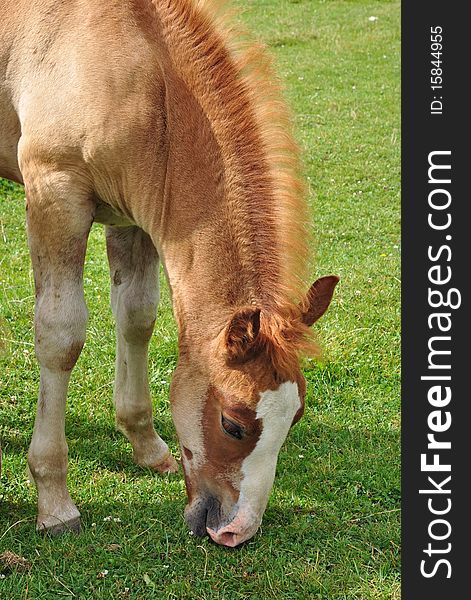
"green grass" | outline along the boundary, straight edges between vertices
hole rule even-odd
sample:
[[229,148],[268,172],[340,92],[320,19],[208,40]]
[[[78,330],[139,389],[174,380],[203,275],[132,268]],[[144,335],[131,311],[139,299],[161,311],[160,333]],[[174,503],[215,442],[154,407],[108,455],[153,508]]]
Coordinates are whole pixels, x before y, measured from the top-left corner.
[[[305,373],[309,383],[306,416],[293,430],[281,451],[275,485],[260,534],[240,549],[228,550],[189,535],[183,521],[185,494],[182,473],[162,477],[133,465],[129,443],[115,431],[112,398],[114,331],[108,300],[109,288],[102,228],[93,226],[84,277],[90,316],[87,343],[72,378],[67,411],[67,431],[70,459],[69,489],[83,516],[83,534],[52,539],[34,533],[35,491],[26,481],[26,453],[32,430],[39,375],[33,348],[33,284],[24,230],[23,189],[0,180],[0,430],[4,453],[0,490],[0,553],[7,549],[27,558],[33,566],[28,573],[14,572],[0,580],[0,598],[228,598],[397,599],[400,595],[399,347],[399,202],[400,166],[399,75],[399,1],[253,0],[245,4],[248,26],[271,46],[294,113],[310,185],[316,246],[312,277],[336,272],[342,279],[330,310],[317,327],[325,353],[322,364],[307,363]],[[165,285],[149,358],[157,429],[177,453],[177,442],[168,407],[169,382],[176,358],[176,335]]]

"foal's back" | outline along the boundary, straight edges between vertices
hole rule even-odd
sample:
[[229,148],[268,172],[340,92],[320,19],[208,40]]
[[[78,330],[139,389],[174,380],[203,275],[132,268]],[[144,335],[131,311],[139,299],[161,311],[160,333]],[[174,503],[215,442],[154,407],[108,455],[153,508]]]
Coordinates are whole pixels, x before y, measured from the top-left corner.
[[[0,138],[0,175],[21,182],[21,148],[27,145],[52,160],[71,164],[92,180],[94,190],[101,200],[113,204],[124,191],[145,175],[139,171],[148,156],[162,144],[165,92],[162,71],[165,49],[160,43],[159,24],[150,0],[113,0],[3,0],[0,9],[0,119],[2,126]],[[132,171],[130,156],[140,157]]]

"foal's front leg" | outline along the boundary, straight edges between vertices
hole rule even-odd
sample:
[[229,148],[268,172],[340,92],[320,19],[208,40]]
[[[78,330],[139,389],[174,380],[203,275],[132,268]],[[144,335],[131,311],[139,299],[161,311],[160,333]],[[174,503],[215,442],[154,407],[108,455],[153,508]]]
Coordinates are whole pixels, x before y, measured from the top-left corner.
[[153,330],[159,296],[159,286],[158,273],[159,259],[150,237],[138,227],[107,227],[106,234],[111,280],[111,300],[117,331],[116,371],[114,397],[117,427],[126,435],[133,447],[134,461],[138,464],[162,472],[175,472],[179,467],[171,455],[167,445],[156,433],[153,425],[152,410],[148,379],[148,346]]
[[68,451],[65,435],[65,404],[70,375],[84,344],[87,319],[83,290],[83,268],[87,239],[92,221],[92,208],[84,182],[77,175],[53,170],[30,160],[23,167],[27,201],[27,218],[28,238],[34,273],[36,292],[35,321],[35,348],[40,367],[40,388],[33,434],[28,455],[29,468],[38,492],[38,506],[37,529],[55,533],[65,530],[80,530],[80,515],[68,492],[66,482]]

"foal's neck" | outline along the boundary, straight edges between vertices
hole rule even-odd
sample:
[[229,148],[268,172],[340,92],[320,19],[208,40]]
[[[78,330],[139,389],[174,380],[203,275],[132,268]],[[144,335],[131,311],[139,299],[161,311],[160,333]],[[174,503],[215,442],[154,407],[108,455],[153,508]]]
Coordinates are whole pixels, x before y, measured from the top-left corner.
[[159,24],[160,53],[166,92],[166,128],[168,153],[163,206],[155,215],[152,230],[166,266],[174,297],[174,308],[181,330],[202,327],[217,329],[224,324],[228,313],[248,303],[270,308],[287,300],[296,302],[304,292],[301,283],[307,257],[305,238],[306,207],[298,174],[298,152],[290,134],[289,118],[264,52],[255,44],[245,44],[219,14],[215,16],[213,2],[181,0],[153,0]]
[[173,294],[175,314],[182,327],[200,326],[203,322],[206,328],[218,330],[236,308],[247,304],[268,305],[272,301],[281,276],[280,244],[274,215],[270,208],[269,171],[261,151],[248,133],[252,146],[240,147],[240,156],[230,153],[224,140],[216,137],[213,126],[194,97],[177,76],[169,84],[168,120],[169,150],[163,211],[159,228],[159,246],[163,256]]

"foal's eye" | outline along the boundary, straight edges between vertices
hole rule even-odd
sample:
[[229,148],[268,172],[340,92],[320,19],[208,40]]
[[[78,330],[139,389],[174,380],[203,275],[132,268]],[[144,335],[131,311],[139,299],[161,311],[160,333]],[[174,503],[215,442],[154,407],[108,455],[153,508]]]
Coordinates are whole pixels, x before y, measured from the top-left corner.
[[222,427],[227,434],[236,439],[241,440],[243,436],[244,431],[242,427],[236,423],[228,419],[223,415],[221,415],[221,423]]

